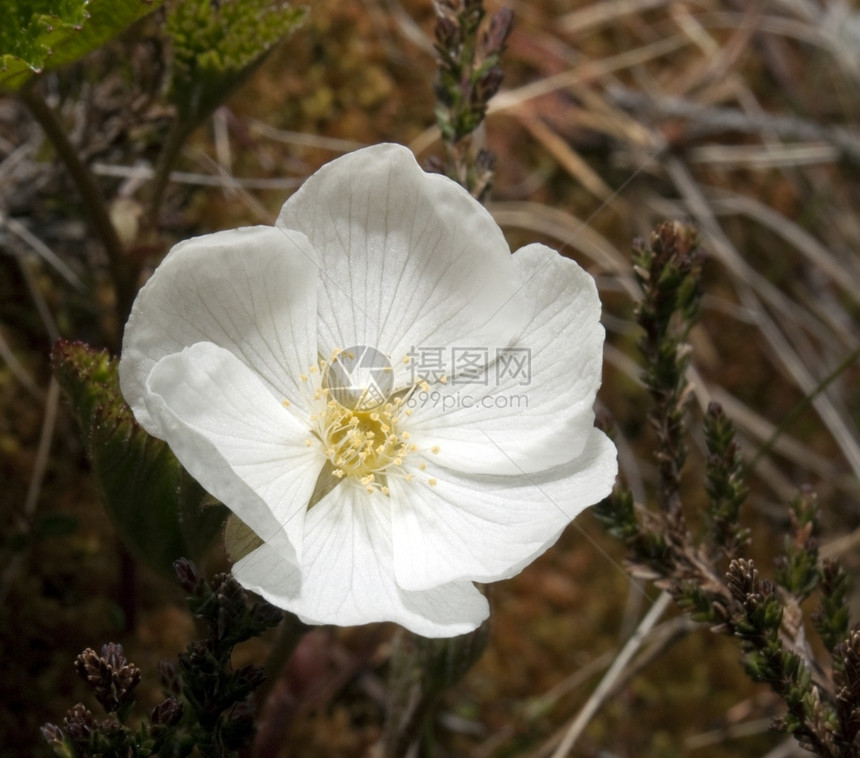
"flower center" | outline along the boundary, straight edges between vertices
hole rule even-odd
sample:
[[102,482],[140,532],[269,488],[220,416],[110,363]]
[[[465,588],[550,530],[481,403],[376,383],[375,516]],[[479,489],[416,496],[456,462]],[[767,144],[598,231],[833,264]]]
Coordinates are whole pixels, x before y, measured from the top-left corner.
[[386,475],[391,468],[401,466],[410,449],[408,432],[398,432],[398,416],[403,404],[399,397],[371,411],[351,410],[334,400],[327,401],[324,412],[318,416],[319,436],[324,445],[326,454],[334,468],[333,475],[339,478],[347,476],[355,477],[371,492],[377,489],[388,495]]
[[[308,384],[316,409],[310,418],[312,435],[321,442],[329,463],[328,474],[321,474],[322,488],[320,497],[332,489],[335,483],[330,477],[340,480],[348,477],[360,483],[370,493],[379,492],[389,496],[389,476],[398,475],[410,483],[414,475],[403,470],[403,462],[409,454],[426,452],[410,441],[410,433],[397,428],[405,418],[413,414],[408,401],[416,389],[430,391],[427,382],[422,380],[407,390],[391,395],[390,363],[380,352],[360,346],[346,350],[334,350],[329,360],[321,359],[299,378]],[[418,462],[418,470],[426,471],[426,463]],[[429,477],[427,484],[435,486],[436,480]],[[440,448],[434,445],[429,452],[438,453]],[[308,437],[305,445],[312,446],[314,441]]]

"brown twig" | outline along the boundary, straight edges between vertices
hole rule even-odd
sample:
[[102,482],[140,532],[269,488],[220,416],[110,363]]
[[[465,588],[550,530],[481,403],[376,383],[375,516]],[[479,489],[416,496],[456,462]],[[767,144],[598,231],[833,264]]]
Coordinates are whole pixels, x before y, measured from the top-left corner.
[[18,95],[40,126],[68,171],[79,192],[95,232],[101,241],[108,259],[108,267],[115,291],[117,320],[120,325],[126,322],[136,291],[138,270],[126,255],[116,230],[110,218],[106,201],[101,190],[88,166],[82,161],[54,111],[36,91],[36,78],[22,88]]

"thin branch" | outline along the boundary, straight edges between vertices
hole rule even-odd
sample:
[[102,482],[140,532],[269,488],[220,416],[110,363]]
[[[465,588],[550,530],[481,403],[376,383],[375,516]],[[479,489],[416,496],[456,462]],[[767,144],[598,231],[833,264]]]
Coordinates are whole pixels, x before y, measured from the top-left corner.
[[176,117],[172,123],[155,165],[153,182],[150,186],[144,221],[145,228],[151,231],[157,229],[161,210],[173,167],[177,160],[186,141],[197,125]]
[[136,291],[137,268],[129,265],[129,259],[125,256],[122,244],[109,215],[105,199],[91,171],[81,159],[58,119],[56,114],[35,91],[31,83],[19,90],[19,97],[39,124],[61,160],[66,167],[80,194],[94,229],[104,247],[116,295],[116,311],[120,323],[124,323],[130,310]]
[[585,705],[580,711],[568,729],[552,758],[564,758],[569,755],[572,748],[590,721],[612,691],[617,681],[644,641],[647,635],[672,602],[672,598],[666,591],[660,595],[623,648]]

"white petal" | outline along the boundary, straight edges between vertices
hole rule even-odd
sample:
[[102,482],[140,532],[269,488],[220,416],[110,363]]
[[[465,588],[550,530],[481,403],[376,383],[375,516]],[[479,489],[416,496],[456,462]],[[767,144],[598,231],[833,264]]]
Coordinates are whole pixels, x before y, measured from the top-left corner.
[[508,302],[517,289],[517,277],[506,241],[490,214],[456,183],[446,177],[422,172],[411,152],[402,146],[387,144],[359,150],[327,164],[305,182],[284,206],[277,224],[304,232],[320,255],[321,270],[319,302],[321,352],[358,345],[372,346],[386,354],[398,365],[414,346],[451,344],[460,339],[467,343],[496,344],[518,333],[522,320],[521,304]]
[[440,447],[436,462],[459,471],[498,474],[530,473],[561,464],[580,453],[593,425],[593,404],[601,378],[604,330],[600,323],[601,306],[593,278],[575,263],[543,245],[534,244],[521,249],[513,257],[524,285],[514,300],[530,304],[532,316],[514,348],[470,384],[457,378],[447,384],[435,384],[428,393],[416,392],[409,401],[414,410],[407,427],[415,443],[425,449]]
[[476,629],[488,615],[488,602],[471,583],[440,583],[425,591],[412,592],[401,589],[395,582],[391,537],[391,501],[380,493],[369,494],[359,485],[346,481],[310,510],[306,518],[305,547],[300,571],[291,566],[273,545],[264,545],[232,566],[234,577],[245,587],[259,593],[270,602],[294,612],[306,623],[352,625],[383,621],[396,622],[418,634],[429,637],[455,636]]
[[[425,471],[415,471],[411,483],[400,477],[389,477],[392,502],[395,572],[399,585],[411,590],[420,590],[448,582],[474,581],[489,582],[513,576],[556,541],[564,528],[585,508],[597,502],[610,492],[617,470],[615,446],[603,433],[594,429],[588,438],[584,449],[576,459],[548,471],[526,476],[510,477],[461,475],[430,464]],[[430,476],[437,480],[432,487],[427,483]]]
[[262,380],[229,351],[209,343],[200,343],[162,359],[154,366],[147,383],[146,405],[171,448],[185,468],[212,495],[223,502],[260,537],[277,545],[288,560],[297,560],[300,555],[305,511],[325,458],[319,443],[306,446],[311,434],[276,399]]
[[177,243],[138,295],[125,331],[119,371],[122,392],[140,422],[151,434],[162,437],[144,404],[144,384],[156,361],[197,342],[211,342],[227,349],[255,371],[282,398],[290,400],[306,416],[309,412],[298,376],[318,359],[315,333],[317,265],[311,245],[301,233],[261,226],[220,232]]

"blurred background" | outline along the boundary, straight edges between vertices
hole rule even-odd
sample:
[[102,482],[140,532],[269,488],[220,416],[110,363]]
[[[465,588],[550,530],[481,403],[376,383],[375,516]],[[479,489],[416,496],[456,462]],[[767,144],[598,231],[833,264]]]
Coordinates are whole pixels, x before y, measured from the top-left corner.
[[[665,218],[690,219],[699,229],[705,252],[703,313],[693,335],[693,440],[684,496],[693,529],[702,503],[701,408],[717,399],[736,423],[747,461],[787,422],[776,440],[755,462],[744,520],[753,533],[751,551],[764,575],[781,547],[791,496],[801,484],[816,488],[822,510],[822,550],[857,573],[860,488],[860,329],[860,7],[848,0],[510,0],[516,23],[502,65],[506,77],[475,140],[498,156],[490,207],[514,249],[533,240],[548,243],[595,274],[601,291],[608,338],[600,406],[615,422],[623,476],[640,502],[651,502],[655,472],[632,319],[631,241]],[[196,633],[177,583],[128,557],[99,501],[76,423],[51,376],[49,349],[58,336],[116,350],[120,338],[103,251],[89,226],[74,185],[28,110],[12,95],[0,97],[0,656],[0,745],[4,756],[49,755],[37,731],[87,695],[71,664],[80,649],[118,641],[144,673],[137,699],[150,707],[160,700],[157,661],[177,654]],[[121,237],[149,273],[174,241],[218,229],[272,222],[285,198],[322,163],[359,146],[390,140],[410,146],[422,162],[443,154],[434,120],[434,7],[429,0],[313,0],[306,20],[190,138],[170,179],[157,237],[140,240],[138,193],[148,180],[171,113],[162,96],[169,61],[161,10],[79,63],[44,76],[38,84],[105,194]],[[465,679],[443,697],[436,720],[437,755],[493,758],[549,756],[660,591],[624,572],[624,550],[588,512],[569,528],[558,545],[515,578],[490,588],[493,613],[489,648]],[[589,757],[790,756],[806,754],[767,726],[782,707],[766,688],[749,685],[732,642],[670,609],[656,626],[570,754]],[[393,626],[316,630],[301,645],[277,705],[282,747],[267,754],[287,756],[365,756],[379,736]],[[261,662],[270,639],[241,646],[236,659]],[[207,569],[227,566],[216,547]]]

